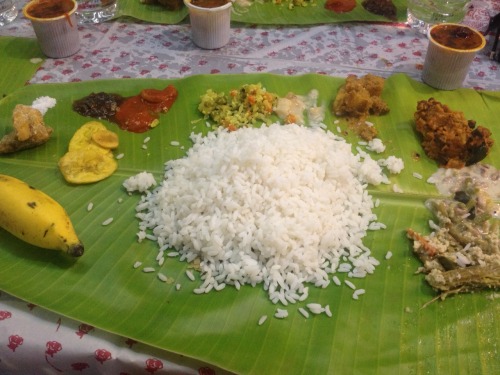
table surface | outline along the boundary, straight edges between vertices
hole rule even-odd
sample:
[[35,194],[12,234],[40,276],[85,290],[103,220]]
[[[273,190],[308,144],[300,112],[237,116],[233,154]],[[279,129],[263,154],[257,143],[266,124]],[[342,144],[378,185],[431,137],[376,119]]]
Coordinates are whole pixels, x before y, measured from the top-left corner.
[[[173,25],[158,25],[141,22],[131,18],[120,18],[102,24],[80,26],[81,49],[76,55],[62,59],[45,59],[27,84],[73,82],[109,78],[179,78],[197,74],[240,73],[258,73],[265,72],[286,75],[297,75],[305,73],[318,73],[341,77],[371,73],[386,77],[400,71],[419,81],[428,42],[425,36],[401,24],[350,23],[308,26],[268,26],[233,24],[229,44],[219,50],[201,50],[191,42],[189,22]],[[88,373],[125,374],[153,373],[158,374],[223,374],[227,372],[212,365],[154,348],[124,337],[117,336],[46,310],[0,291],[0,374],[45,374],[80,371]],[[475,57],[463,87],[500,91],[500,64],[487,58],[493,42],[493,35],[489,35],[487,47]],[[485,32],[490,16],[500,13],[500,0],[473,1],[464,23]],[[0,36],[35,38],[30,22],[20,14],[13,23],[0,28]],[[104,350],[111,354],[104,365],[99,359],[99,353]],[[60,348],[58,352],[51,351],[54,344]]]

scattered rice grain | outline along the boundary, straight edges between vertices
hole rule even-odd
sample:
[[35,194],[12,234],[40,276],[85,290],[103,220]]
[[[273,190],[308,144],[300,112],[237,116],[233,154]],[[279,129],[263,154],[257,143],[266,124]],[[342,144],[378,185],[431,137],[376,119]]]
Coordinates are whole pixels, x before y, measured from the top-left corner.
[[262,315],[264,316],[261,316],[258,322],[258,324],[259,326],[263,324],[264,324],[264,323],[267,319],[267,315]]
[[111,217],[102,222],[102,225],[105,226],[106,226],[112,223],[114,219]]

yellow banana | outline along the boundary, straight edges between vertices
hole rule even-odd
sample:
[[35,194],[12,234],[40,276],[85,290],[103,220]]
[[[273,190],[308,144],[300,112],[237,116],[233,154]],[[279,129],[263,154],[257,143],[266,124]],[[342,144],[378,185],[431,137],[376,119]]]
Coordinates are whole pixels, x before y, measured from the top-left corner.
[[41,248],[63,251],[71,256],[78,257],[83,254],[84,248],[77,236],[69,217],[63,207],[53,199],[41,191],[34,188],[19,179],[6,175],[0,174],[0,226],[23,241]]

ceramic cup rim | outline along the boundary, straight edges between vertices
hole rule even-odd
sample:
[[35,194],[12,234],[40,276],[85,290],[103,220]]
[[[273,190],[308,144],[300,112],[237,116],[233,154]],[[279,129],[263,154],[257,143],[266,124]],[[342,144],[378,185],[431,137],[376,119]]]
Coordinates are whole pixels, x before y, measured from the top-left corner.
[[[427,33],[427,36],[430,42],[439,47],[454,53],[465,53],[465,54],[473,52],[477,52],[483,49],[486,44],[486,40],[483,34],[474,28],[467,25],[456,23],[440,23],[430,27]],[[481,44],[477,47],[472,49],[458,49],[446,46],[436,41],[431,35],[431,31],[435,28],[441,26],[458,26],[466,28],[480,36],[481,40]]]
[[68,14],[63,14],[60,16],[49,18],[40,18],[31,16],[28,12],[29,7],[33,5],[34,4],[39,2],[39,0],[32,0],[26,4],[23,8],[23,15],[28,19],[32,21],[41,22],[51,22],[59,20],[64,19],[68,16],[70,16],[74,13],[75,13],[78,7],[76,0],[70,0],[73,4],[73,8],[66,13]]
[[187,9],[192,9],[205,12],[216,12],[230,8],[232,5],[232,0],[228,0],[228,2],[222,6],[216,7],[211,8],[201,7],[191,4],[191,0],[183,0],[184,4],[189,8]]

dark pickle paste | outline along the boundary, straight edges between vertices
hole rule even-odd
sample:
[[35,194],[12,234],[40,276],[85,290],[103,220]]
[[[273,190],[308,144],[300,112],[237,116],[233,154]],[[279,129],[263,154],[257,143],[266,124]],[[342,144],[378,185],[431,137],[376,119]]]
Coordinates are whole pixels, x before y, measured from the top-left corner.
[[473,30],[465,26],[444,24],[433,28],[430,33],[433,40],[442,45],[451,48],[461,50],[468,50],[475,49],[481,46],[483,42],[483,40],[479,34]]
[[124,97],[118,94],[101,92],[99,93],[93,93],[81,99],[74,101],[73,106],[73,110],[83,116],[107,120],[117,124],[123,130],[138,133],[143,133],[157,126],[159,122],[159,114],[168,112],[176,100],[178,93],[174,86],[169,85],[164,89],[144,89],[138,95],[130,97]]

